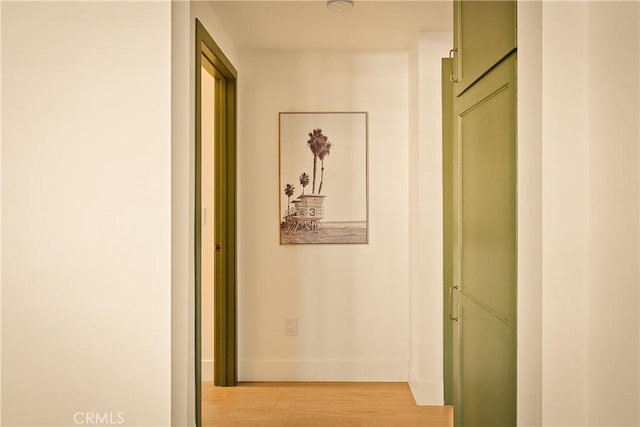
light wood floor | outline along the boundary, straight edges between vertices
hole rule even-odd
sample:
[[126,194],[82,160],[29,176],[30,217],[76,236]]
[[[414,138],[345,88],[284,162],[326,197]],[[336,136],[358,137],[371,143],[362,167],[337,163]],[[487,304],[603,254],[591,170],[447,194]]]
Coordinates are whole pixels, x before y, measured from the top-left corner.
[[241,384],[235,387],[216,387],[211,383],[202,383],[202,418],[204,427],[319,427],[325,426],[340,427],[362,426],[373,427],[451,427],[453,423],[452,407],[446,406],[416,406],[407,383],[340,383],[318,382],[313,383],[291,382],[251,382]]

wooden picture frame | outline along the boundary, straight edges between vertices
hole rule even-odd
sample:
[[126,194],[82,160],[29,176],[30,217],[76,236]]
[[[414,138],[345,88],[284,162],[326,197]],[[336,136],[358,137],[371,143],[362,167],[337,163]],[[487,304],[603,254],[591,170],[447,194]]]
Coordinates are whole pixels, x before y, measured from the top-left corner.
[[368,112],[280,112],[279,117],[279,144],[280,244],[368,244]]

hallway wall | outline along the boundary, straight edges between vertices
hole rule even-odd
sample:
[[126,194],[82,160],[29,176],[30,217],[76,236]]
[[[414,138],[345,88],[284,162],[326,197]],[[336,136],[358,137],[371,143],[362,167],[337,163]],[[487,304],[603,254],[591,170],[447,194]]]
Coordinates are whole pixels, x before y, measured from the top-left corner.
[[518,180],[517,184],[518,200],[518,251],[517,278],[518,282],[517,389],[517,414],[519,426],[542,426],[542,237],[542,36],[542,2],[519,2],[518,7],[518,82],[518,122],[517,126],[518,152]]
[[[543,5],[543,83],[542,202],[542,245],[543,340],[542,344],[543,382],[543,424],[548,425],[585,425],[587,408],[588,312],[589,274],[588,268],[589,208],[589,156],[588,107],[588,4],[584,2],[564,3]],[[571,75],[572,79],[566,79],[558,72],[560,63],[563,70]]]
[[409,117],[410,125],[409,176],[410,204],[409,214],[410,336],[409,381],[415,401],[421,405],[442,405],[444,401],[443,388],[443,326],[442,313],[443,253],[442,110],[441,58],[446,57],[453,44],[453,34],[449,32],[419,33],[409,53],[410,59],[410,100]]
[[[587,418],[589,425],[609,426],[616,425],[640,425],[638,410],[640,406],[640,301],[640,211],[639,207],[640,175],[640,134],[638,126],[640,78],[640,2],[613,3],[591,2],[589,8],[588,88],[589,92],[589,260],[588,326],[589,333],[587,371],[588,387],[587,402],[588,406]],[[618,74],[612,68],[624,70]],[[615,407],[615,415],[610,414]]]
[[[304,52],[243,52],[240,62],[243,71],[239,78],[238,209],[239,374],[241,380],[381,380],[406,381],[409,338],[408,249],[408,58],[406,52],[337,53]],[[370,243],[366,245],[279,245],[279,217],[278,138],[278,112],[369,111],[369,177]],[[299,318],[299,336],[285,337],[284,328],[286,317]]]
[[91,415],[128,425],[151,426],[171,424],[171,141],[170,137],[171,91],[171,5],[167,2],[2,2],[2,276],[2,425],[67,426],[85,422]]
[[[2,164],[2,115],[0,110],[0,243],[2,241]],[[3,73],[2,60],[2,7],[0,4],[0,106],[2,101],[2,77]],[[2,317],[1,313],[2,301],[2,244],[0,244],[0,332],[2,328]],[[2,371],[2,340],[0,337],[0,374]],[[2,405],[0,404],[0,425],[2,418]],[[2,388],[0,384],[0,402],[2,401]]]
[[[519,346],[519,426],[627,426],[640,424],[639,348],[640,344],[639,312],[640,136],[638,121],[640,102],[640,5],[636,2],[546,2],[526,5],[528,21],[519,44],[520,78],[524,77],[529,84],[519,95],[519,139],[519,212],[523,213],[519,227],[519,340],[524,346]],[[526,131],[542,128],[541,137]],[[536,64],[541,64],[541,74],[536,74]]]

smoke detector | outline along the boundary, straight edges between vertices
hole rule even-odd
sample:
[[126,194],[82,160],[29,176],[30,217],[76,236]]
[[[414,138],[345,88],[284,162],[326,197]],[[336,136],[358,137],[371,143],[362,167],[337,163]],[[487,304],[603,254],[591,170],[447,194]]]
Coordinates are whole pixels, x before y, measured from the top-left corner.
[[354,1],[352,0],[328,0],[327,3],[327,7],[331,10],[337,12],[343,12],[351,10],[354,6]]

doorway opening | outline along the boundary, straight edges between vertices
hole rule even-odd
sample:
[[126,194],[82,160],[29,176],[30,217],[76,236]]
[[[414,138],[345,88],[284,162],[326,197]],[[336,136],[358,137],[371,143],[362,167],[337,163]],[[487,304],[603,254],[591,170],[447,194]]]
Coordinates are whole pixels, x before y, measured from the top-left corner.
[[[195,109],[195,319],[195,348],[196,422],[198,426],[202,425],[201,404],[203,374],[212,378],[216,386],[234,386],[237,382],[236,286],[236,83],[237,71],[200,22],[196,20],[195,80],[196,84]],[[203,332],[208,334],[203,340]]]

